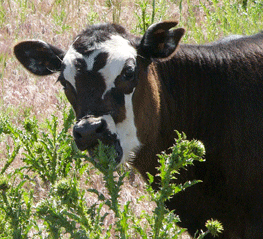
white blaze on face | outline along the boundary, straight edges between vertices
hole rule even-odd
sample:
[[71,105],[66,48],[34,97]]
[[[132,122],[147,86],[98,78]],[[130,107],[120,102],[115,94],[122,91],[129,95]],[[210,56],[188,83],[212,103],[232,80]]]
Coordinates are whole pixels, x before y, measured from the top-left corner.
[[100,52],[100,50],[94,50],[94,51],[88,58],[86,57],[84,58],[87,64],[87,69],[88,71],[92,71],[95,61],[95,59],[98,55]]
[[105,52],[109,54],[108,57],[105,67],[98,71],[102,74],[102,75],[105,80],[106,85],[106,89],[102,97],[103,99],[107,91],[108,91],[115,86],[114,82],[117,77],[121,72],[124,66],[127,59],[131,58],[135,59],[137,55],[135,48],[130,45],[129,41],[120,36],[116,35],[112,35],[110,39],[101,44],[101,52]]
[[63,62],[65,66],[65,68],[63,72],[64,78],[76,89],[75,79],[76,71],[75,64],[75,60],[78,58],[83,58],[83,55],[79,53],[74,49],[73,45],[71,45],[64,58],[63,57]]

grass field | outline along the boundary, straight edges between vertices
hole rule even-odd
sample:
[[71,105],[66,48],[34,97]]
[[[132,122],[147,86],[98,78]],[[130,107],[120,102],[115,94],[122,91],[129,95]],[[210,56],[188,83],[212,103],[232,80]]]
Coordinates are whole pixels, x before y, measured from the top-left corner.
[[[56,83],[57,75],[45,77],[36,77],[29,73],[18,63],[13,54],[13,46],[20,41],[28,39],[40,39],[46,41],[63,49],[67,49],[76,35],[88,24],[93,24],[103,22],[115,22],[124,26],[134,34],[143,34],[144,30],[153,22],[169,19],[176,19],[180,20],[179,27],[186,27],[186,34],[183,39],[183,43],[199,44],[210,42],[231,34],[252,34],[263,30],[263,1],[239,0],[192,0],[155,0],[154,12],[152,1],[148,0],[71,0],[1,0],[0,5],[0,116],[8,120],[14,128],[21,130],[25,124],[26,119],[36,119],[31,125],[37,122],[36,129],[38,133],[48,131],[47,118],[54,126],[54,119],[57,123],[57,131],[63,130],[63,118],[68,111],[69,105],[62,92],[62,87]],[[130,206],[135,213],[139,217],[144,210],[146,214],[151,214],[156,204],[146,197],[138,203],[137,199],[141,196],[146,195],[144,183],[139,175],[133,172],[129,177],[124,179],[124,188],[119,199],[122,206],[128,201],[131,201]],[[16,147],[16,141],[8,134],[4,134],[1,130],[2,126],[0,126],[0,166],[1,174],[11,178],[15,171],[25,165],[25,149]],[[17,178],[11,183],[22,187],[27,190],[25,198],[30,198],[30,191],[33,190],[35,194],[31,201],[35,205],[50,194],[50,178],[44,180],[32,168],[27,171],[29,182],[24,174],[17,173]],[[84,173],[79,183],[82,189],[91,187],[107,195],[103,177],[91,164],[88,173]],[[104,222],[106,228],[115,223],[114,213],[103,206],[102,213],[109,212]],[[86,193],[84,197],[89,206],[97,201],[96,195]],[[4,233],[6,226],[4,222],[4,211],[0,209],[0,233]],[[10,165],[5,163],[10,159]],[[65,233],[65,238],[71,237]],[[12,151],[16,157],[12,158]],[[186,233],[182,237],[188,238]],[[33,235],[31,231],[27,236]],[[64,140],[69,136],[64,135]]]

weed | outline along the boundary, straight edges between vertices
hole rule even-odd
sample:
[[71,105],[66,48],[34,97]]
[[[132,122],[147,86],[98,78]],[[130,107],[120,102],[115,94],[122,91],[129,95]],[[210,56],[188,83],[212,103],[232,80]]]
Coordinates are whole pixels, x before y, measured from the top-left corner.
[[118,24],[120,23],[120,19],[122,3],[123,0],[106,0],[106,2],[105,3],[108,8],[112,10],[112,22]]
[[[62,233],[69,233],[71,236],[71,238],[85,238],[89,237],[91,233],[94,234],[93,230],[96,225],[90,216],[91,212],[94,207],[92,209],[88,209],[87,204],[86,206],[84,195],[84,191],[80,189],[76,177],[73,177],[73,179],[63,179],[59,181],[54,185],[51,188],[49,196],[47,199],[41,201],[37,206],[37,214],[39,218],[43,220],[47,231],[52,238],[61,238]],[[99,231],[95,232],[99,235]]]
[[137,33],[144,34],[146,30],[149,26],[155,22],[158,22],[168,18],[168,19],[170,18],[166,16],[166,12],[169,6],[168,5],[166,1],[162,0],[158,0],[158,1],[154,0],[150,1],[151,0],[136,0],[135,5],[136,7],[135,16],[137,20],[138,24],[137,24],[135,29],[133,29],[133,32]]
[[33,190],[28,192],[22,187],[26,182],[26,180],[22,180],[18,185],[12,185],[10,188],[10,184],[7,179],[1,178],[0,201],[1,205],[0,209],[1,213],[1,219],[5,221],[5,224],[1,223],[2,227],[0,229],[1,237],[8,237],[12,236],[12,238],[27,238],[27,234],[34,225],[34,221],[32,219]]
[[67,114],[64,110],[63,117],[63,126],[62,130],[58,132],[58,126],[57,117],[53,116],[51,120],[46,120],[46,126],[47,132],[40,131],[38,127],[38,123],[34,116],[31,120],[31,118],[25,118],[23,125],[23,129],[14,128],[11,123],[6,119],[2,119],[0,131],[11,136],[14,143],[14,150],[10,153],[10,148],[7,144],[8,159],[1,172],[3,174],[13,161],[22,146],[24,150],[22,161],[27,165],[22,168],[28,170],[38,173],[41,178],[44,182],[49,182],[52,184],[60,178],[65,177],[71,172],[73,165],[73,158],[77,151],[76,147],[72,143],[72,137],[67,132],[71,126],[74,119],[74,114],[71,108]]
[[178,138],[173,147],[169,150],[173,151],[169,154],[163,153],[158,155],[160,164],[158,177],[160,177],[159,187],[159,191],[155,192],[151,186],[154,182],[154,178],[152,175],[148,175],[150,184],[147,186],[147,190],[150,194],[153,200],[157,206],[154,211],[154,219],[152,223],[153,233],[153,238],[166,238],[171,236],[171,230],[174,235],[178,229],[174,229],[174,226],[180,219],[174,215],[173,212],[169,212],[165,207],[165,202],[176,194],[185,189],[199,182],[200,181],[195,180],[191,182],[190,181],[183,184],[176,184],[176,174],[178,174],[180,169],[192,164],[195,160],[199,161],[203,161],[203,157],[205,153],[204,146],[200,142],[196,141],[190,141],[186,140],[186,136],[184,134],[182,135],[177,132]]
[[138,22],[137,29],[139,29],[139,33],[142,34],[146,31],[146,30],[153,22],[153,21],[155,14],[155,1],[153,1],[153,5],[152,14],[150,14],[148,10],[149,8],[150,3],[149,0],[137,0],[136,5],[138,6],[138,10],[135,13]]

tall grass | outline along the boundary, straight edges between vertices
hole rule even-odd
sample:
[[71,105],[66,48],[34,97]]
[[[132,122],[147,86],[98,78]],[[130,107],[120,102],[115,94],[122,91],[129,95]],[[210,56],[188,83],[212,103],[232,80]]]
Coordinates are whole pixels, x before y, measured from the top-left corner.
[[[1,200],[0,207],[0,236],[10,238],[45,238],[50,237],[57,238],[61,236],[75,238],[111,238],[115,236],[126,238],[169,238],[172,232],[178,237],[183,231],[173,226],[178,219],[175,215],[164,210],[162,192],[155,193],[135,174],[135,181],[126,171],[116,172],[111,164],[111,150],[101,145],[98,151],[100,160],[105,160],[106,170],[77,150],[68,131],[73,121],[73,113],[67,109],[67,103],[62,95],[60,86],[55,84],[56,76],[37,79],[24,70],[13,57],[12,48],[20,40],[39,38],[65,49],[71,44],[73,37],[87,25],[105,21],[119,23],[135,34],[143,34],[149,25],[162,20],[173,19],[180,20],[179,26],[187,28],[183,41],[187,43],[206,43],[230,34],[252,34],[263,30],[263,2],[248,0],[219,1],[215,0],[138,0],[134,1],[122,0],[88,0],[48,0],[44,1],[32,0],[1,0],[0,5],[0,113],[1,117],[0,128],[0,177]],[[212,221],[208,223],[208,231],[199,235],[199,239],[209,232],[216,232],[215,228],[221,230],[219,225]],[[165,169],[172,170],[165,163],[171,155],[159,155]],[[174,185],[173,193],[189,185]],[[187,140],[181,136],[181,141]]]
[[207,1],[201,0],[193,2],[194,1],[187,0],[187,5],[183,5],[180,9],[180,19],[183,23],[183,26],[187,28],[185,39],[185,41],[189,42],[204,43],[213,41],[228,35],[235,34],[244,35],[255,34],[263,29],[262,17],[263,1],[237,1],[222,0],[224,1],[213,0]]

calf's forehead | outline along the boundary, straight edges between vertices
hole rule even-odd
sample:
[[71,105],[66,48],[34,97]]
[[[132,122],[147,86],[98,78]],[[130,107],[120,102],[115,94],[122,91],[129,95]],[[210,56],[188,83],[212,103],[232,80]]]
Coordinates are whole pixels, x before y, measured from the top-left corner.
[[103,45],[101,49],[102,51],[107,53],[108,57],[106,65],[101,69],[99,71],[105,80],[106,85],[106,89],[105,92],[109,90],[114,87],[114,82],[116,78],[122,71],[124,66],[128,59],[134,59],[134,63],[137,55],[135,48],[129,43],[129,41],[120,36],[116,35],[113,35],[110,40],[106,41]]
[[[70,46],[63,60],[64,69],[63,72],[64,77],[76,90],[76,79],[75,79],[77,71],[76,68],[76,63],[78,59],[84,60],[86,64],[87,76],[88,78],[89,76],[88,72],[97,71],[101,74],[105,81],[106,87],[105,93],[111,88],[114,87],[114,81],[121,72],[127,60],[131,58],[135,60],[137,55],[135,48],[132,46],[128,40],[119,35],[111,35],[108,39],[102,42],[95,42],[89,49],[85,49],[85,53],[79,53],[84,51],[80,47],[76,41]],[[103,59],[98,55],[100,55],[108,59]],[[101,64],[101,63],[97,61],[102,61],[105,63]],[[94,67],[95,65],[100,67]]]

